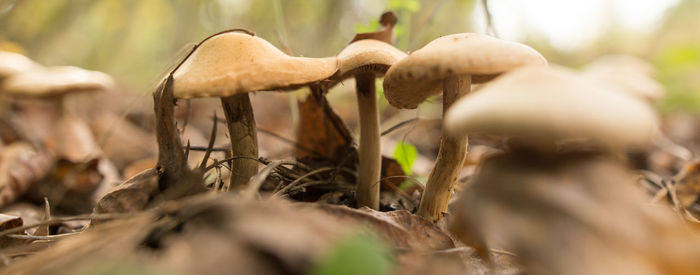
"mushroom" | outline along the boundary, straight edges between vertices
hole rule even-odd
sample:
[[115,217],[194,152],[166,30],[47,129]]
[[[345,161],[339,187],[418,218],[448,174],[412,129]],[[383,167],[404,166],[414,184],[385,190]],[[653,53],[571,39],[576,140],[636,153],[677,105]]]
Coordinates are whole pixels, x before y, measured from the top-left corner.
[[41,67],[40,65],[23,55],[17,53],[5,51],[0,51],[0,82],[4,79],[12,75],[25,71]]
[[351,77],[355,78],[357,94],[360,131],[360,138],[358,152],[359,163],[357,181],[357,207],[367,206],[373,209],[379,209],[379,202],[381,159],[379,120],[376,97],[375,84],[375,78],[383,76],[392,64],[404,58],[406,54],[387,43],[372,39],[365,39],[353,42],[346,47],[338,54],[339,70],[334,79],[339,80]]
[[[462,33],[439,37],[395,64],[387,71],[384,82],[385,95],[389,103],[398,108],[414,108],[429,97],[443,91],[443,113],[457,100],[470,92],[472,83],[483,83],[502,73],[524,66],[547,66],[547,62],[541,54],[526,45],[501,40],[484,35],[471,33]],[[447,205],[466,154],[467,144],[467,135],[448,135],[443,131],[439,152],[435,165],[430,175],[418,209],[418,214],[431,220],[438,220],[447,209]]]
[[[506,153],[488,158],[455,203],[451,205],[450,230],[457,238],[481,251],[482,255],[488,252],[487,247],[497,247],[522,255],[519,262],[534,273],[574,274],[625,273],[632,269],[634,274],[666,274],[647,271],[692,266],[697,266],[697,261],[666,255],[675,249],[691,249],[682,251],[697,251],[696,237],[677,230],[677,222],[671,213],[649,213],[643,206],[649,203],[636,185],[635,175],[609,154],[649,145],[657,133],[658,123],[653,111],[644,101],[606,85],[596,85],[580,74],[564,68],[522,68],[500,77],[474,94],[457,101],[445,116],[444,126],[449,133],[481,133],[518,139]],[[675,246],[680,240],[693,241],[692,245]]]
[[643,101],[605,85],[594,86],[584,77],[570,70],[561,68],[533,68],[520,69],[503,76],[483,88],[478,92],[455,103],[445,116],[444,125],[448,132],[454,134],[479,133],[504,136],[518,139],[515,145],[545,152],[552,151],[558,143],[569,141],[583,141],[610,149],[642,147],[647,145],[659,131],[656,116],[652,109]]
[[26,117],[33,122],[25,126],[30,128],[35,138],[42,139],[58,125],[57,121],[67,115],[65,111],[65,97],[75,93],[84,93],[97,92],[112,89],[114,85],[113,79],[108,75],[102,72],[86,70],[81,68],[69,66],[58,66],[54,67],[37,67],[12,75],[3,81],[0,94],[16,98],[30,98],[48,102],[53,105],[53,112],[33,112]]
[[256,174],[258,165],[255,160],[258,156],[257,135],[253,113],[248,93],[257,91],[288,90],[327,79],[337,71],[337,61],[336,57],[322,58],[314,58],[292,57],[285,54],[268,42],[246,31],[228,30],[211,36],[203,40],[179,67],[173,72],[173,95],[177,98],[220,97],[224,111],[230,136],[233,155],[252,159],[239,159],[232,162],[231,186],[239,187],[248,182],[249,178]]
[[619,88],[620,90],[650,101],[657,101],[663,97],[665,93],[664,87],[658,81],[654,79],[655,71],[652,65],[642,60],[635,57],[623,55],[612,55],[599,58],[585,67],[583,73],[586,75]]
[[39,67],[15,74],[6,79],[3,83],[2,90],[4,94],[15,97],[34,98],[40,98],[46,100],[53,101],[61,116],[64,111],[64,96],[75,93],[102,91],[112,89],[114,85],[113,79],[108,75],[102,72],[86,70],[81,68],[70,66],[58,66],[54,67]]

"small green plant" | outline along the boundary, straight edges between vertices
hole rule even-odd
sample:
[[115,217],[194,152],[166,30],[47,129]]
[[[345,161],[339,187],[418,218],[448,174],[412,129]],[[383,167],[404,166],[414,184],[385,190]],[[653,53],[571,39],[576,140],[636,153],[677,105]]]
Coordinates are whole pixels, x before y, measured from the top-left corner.
[[372,235],[362,234],[353,234],[340,239],[337,243],[309,274],[314,275],[378,275],[391,274],[393,270],[393,265],[391,257],[390,250],[384,241]]
[[412,171],[412,168],[417,157],[417,150],[415,146],[410,143],[403,141],[401,141],[396,144],[394,151],[394,157],[401,167],[403,171],[406,175],[410,175]]

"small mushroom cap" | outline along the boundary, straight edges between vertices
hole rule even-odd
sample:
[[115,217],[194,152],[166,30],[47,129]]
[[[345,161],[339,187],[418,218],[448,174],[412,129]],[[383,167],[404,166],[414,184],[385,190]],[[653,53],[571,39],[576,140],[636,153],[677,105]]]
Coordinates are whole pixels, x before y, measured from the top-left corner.
[[0,51],[0,79],[3,79],[17,73],[41,67],[40,65],[27,57],[21,54],[5,51]]
[[287,55],[265,40],[249,34],[230,32],[226,32],[212,37],[204,41],[173,74],[174,80],[173,92],[176,98],[210,97],[224,97],[239,93],[244,93],[257,91],[290,89],[329,78],[337,71],[338,63],[336,57],[322,58],[315,58],[293,57]]
[[621,54],[612,54],[610,55],[605,55],[597,58],[592,62],[586,65],[586,70],[602,67],[605,68],[614,68],[630,70],[635,71],[642,74],[647,76],[652,77],[656,74],[657,70],[653,65],[646,61],[640,58],[631,55]]
[[596,66],[588,68],[584,71],[585,75],[614,86],[620,90],[629,93],[634,96],[650,101],[656,101],[664,97],[665,93],[664,87],[657,81],[651,77],[638,71],[632,70],[625,68],[618,68],[610,67]]
[[112,77],[102,72],[86,70],[81,68],[69,66],[58,66],[54,67],[38,68],[16,74],[6,79],[3,83],[3,92],[14,96],[43,97],[60,96],[71,93],[78,92],[87,92],[107,90],[112,89],[114,85],[114,81]]
[[378,40],[370,39],[359,40],[350,44],[341,51],[337,56],[339,64],[338,77],[336,78],[342,79],[350,77],[358,73],[372,73],[378,76],[384,75],[389,67],[406,56],[404,52],[387,43]]
[[646,103],[625,93],[616,91],[607,85],[593,85],[588,79],[568,69],[556,68],[538,68],[533,67],[520,69],[499,78],[474,94],[461,98],[448,111],[445,117],[445,126],[451,133],[480,133],[519,138],[520,145],[531,146],[535,149],[564,141],[583,140],[612,149],[623,149],[648,145],[658,132],[658,122],[654,113]]
[[530,47],[520,43],[505,41],[485,35],[472,33],[461,33],[441,37],[434,40],[422,48],[413,52],[392,66],[386,74],[384,81],[384,88],[386,97],[389,103],[399,108],[415,108],[427,98],[442,91],[442,80],[451,76],[464,75],[472,75],[472,83],[483,83],[502,73],[524,66],[547,66],[547,60],[539,53]]

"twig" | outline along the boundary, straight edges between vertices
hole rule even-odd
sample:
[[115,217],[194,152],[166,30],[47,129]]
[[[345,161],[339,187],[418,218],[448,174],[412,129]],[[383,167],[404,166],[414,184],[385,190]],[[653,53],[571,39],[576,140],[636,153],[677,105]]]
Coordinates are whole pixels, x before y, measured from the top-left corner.
[[69,221],[84,220],[99,220],[118,219],[127,218],[135,216],[135,214],[108,213],[110,214],[88,214],[66,217],[57,218],[53,218],[48,220],[42,221],[32,224],[0,231],[0,237],[15,233],[22,232],[27,229],[28,229],[44,225],[49,225],[56,224]]
[[81,232],[71,232],[73,233],[68,233],[55,235],[41,236],[31,235],[9,234],[6,237],[18,239],[33,240],[52,240],[50,241],[57,240],[63,238],[80,234]]
[[416,117],[417,118],[412,118],[401,122],[395,125],[384,131],[379,135],[383,136],[386,135],[408,124],[419,121],[420,119]]
[[200,164],[200,169],[203,170],[206,168],[206,163],[207,163],[213,148],[216,139],[217,129],[217,124],[218,126],[216,112],[214,112],[212,131],[211,131],[209,143],[206,150],[201,163]]
[[[189,149],[191,151],[207,151],[208,148],[204,146],[190,146]],[[213,152],[225,152],[231,149],[228,148],[226,147],[214,147],[210,149]],[[184,147],[183,149],[185,149]]]
[[321,173],[335,170],[335,168],[327,167],[323,167],[310,172],[301,176],[290,183],[280,190],[276,192],[275,192],[274,196],[276,196],[280,194],[284,194],[303,180],[311,176]]
[[274,161],[267,165],[262,171],[248,181],[247,187],[244,191],[242,195],[242,200],[252,200],[258,192],[259,189],[265,181],[269,174],[278,166],[279,166],[279,162]]

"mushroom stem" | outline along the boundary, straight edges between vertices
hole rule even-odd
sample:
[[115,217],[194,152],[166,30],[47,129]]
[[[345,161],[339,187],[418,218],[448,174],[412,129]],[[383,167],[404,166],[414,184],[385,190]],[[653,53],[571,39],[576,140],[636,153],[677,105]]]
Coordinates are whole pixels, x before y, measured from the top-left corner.
[[[443,213],[447,211],[449,200],[460,173],[461,168],[467,152],[467,146],[468,140],[467,135],[461,134],[456,135],[447,133],[443,126],[441,143],[435,165],[429,176],[427,183],[420,202],[417,214],[432,221],[436,221],[440,219]],[[450,77],[444,80],[443,85],[443,116],[451,105],[461,97],[469,93],[471,88],[471,75],[462,75]]]
[[231,142],[232,154],[234,156],[250,157],[252,159],[242,158],[232,160],[231,167],[231,175],[230,182],[231,188],[238,188],[244,186],[249,180],[253,176],[257,173],[258,165],[257,161],[254,160],[258,158],[258,149],[256,127],[252,108],[248,93],[241,93],[230,96],[221,98],[222,105],[224,112]]
[[360,136],[358,152],[359,162],[357,181],[357,207],[361,207],[366,206],[376,210],[379,210],[380,180],[380,172],[381,164],[379,118],[377,107],[375,80],[374,74],[362,73],[355,76],[356,83],[360,129]]

